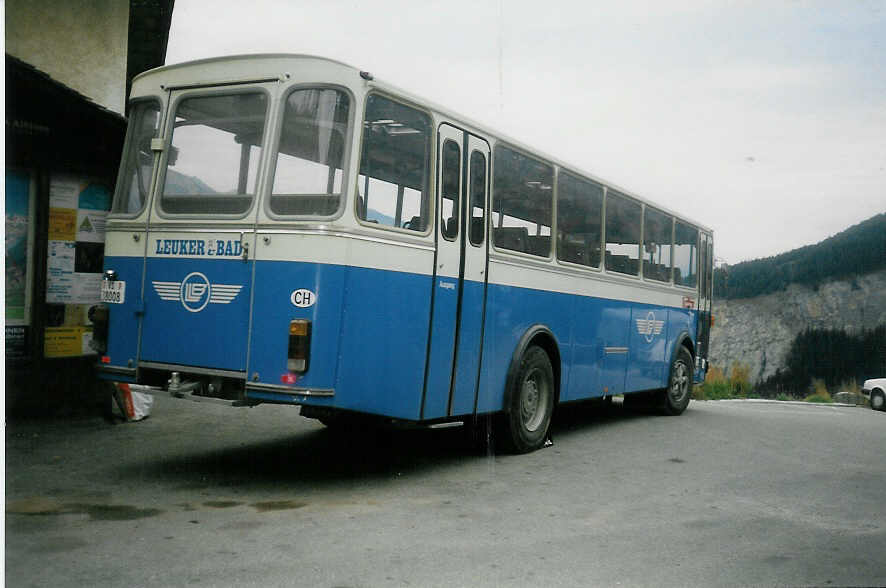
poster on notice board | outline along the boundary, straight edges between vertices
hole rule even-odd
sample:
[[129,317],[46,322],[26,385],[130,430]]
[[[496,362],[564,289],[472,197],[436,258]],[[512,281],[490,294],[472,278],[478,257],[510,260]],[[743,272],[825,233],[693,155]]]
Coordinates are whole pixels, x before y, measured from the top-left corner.
[[5,353],[6,359],[19,359],[29,356],[29,348],[31,291],[33,276],[32,254],[34,237],[32,220],[33,212],[33,187],[30,172],[7,169],[5,173],[5,241],[6,245],[5,264]]
[[46,301],[58,309],[55,315],[64,318],[47,327],[44,334],[44,353],[46,357],[68,357],[95,353],[89,346],[92,330],[87,317],[87,307],[99,303],[105,236],[105,227],[111,199],[111,192],[105,183],[68,175],[52,175],[50,183]]

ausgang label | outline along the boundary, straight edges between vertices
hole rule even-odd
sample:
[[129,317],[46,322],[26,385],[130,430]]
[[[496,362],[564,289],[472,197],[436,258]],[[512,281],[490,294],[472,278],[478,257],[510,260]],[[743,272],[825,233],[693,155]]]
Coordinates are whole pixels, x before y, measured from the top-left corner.
[[240,256],[242,252],[242,246],[240,240],[212,240],[176,239],[156,239],[156,247],[155,254],[162,256],[216,256],[230,257]]

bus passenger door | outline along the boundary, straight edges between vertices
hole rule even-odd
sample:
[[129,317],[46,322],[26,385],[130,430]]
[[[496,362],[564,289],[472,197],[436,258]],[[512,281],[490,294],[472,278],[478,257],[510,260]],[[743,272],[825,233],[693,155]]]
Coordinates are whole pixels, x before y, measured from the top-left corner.
[[450,393],[449,416],[473,413],[476,409],[478,375],[480,367],[484,326],[487,264],[486,207],[489,182],[488,170],[490,149],[488,143],[474,135],[468,135],[466,140],[465,159],[463,163],[467,179],[463,192],[465,205],[462,209],[462,216],[465,220],[461,238],[463,269],[461,273],[461,295],[456,344],[454,379]]
[[437,160],[436,254],[434,279],[432,289],[432,310],[428,364],[426,370],[421,419],[430,419],[472,413],[476,404],[476,388],[482,338],[486,279],[486,243],[485,226],[488,177],[489,146],[485,141],[443,123],[438,131]]
[[[697,338],[697,357],[707,360],[709,348],[713,273],[713,248],[712,237],[708,234],[701,231],[699,258],[700,263],[698,285],[699,283]],[[700,363],[696,363],[697,367],[701,368]],[[704,377],[704,372],[699,377]]]

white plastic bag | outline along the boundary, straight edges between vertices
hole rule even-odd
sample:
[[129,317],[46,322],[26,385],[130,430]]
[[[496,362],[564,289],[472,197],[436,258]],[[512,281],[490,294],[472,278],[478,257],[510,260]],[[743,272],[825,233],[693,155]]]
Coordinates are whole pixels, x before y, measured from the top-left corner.
[[116,393],[121,401],[120,406],[124,413],[124,416],[127,421],[139,421],[149,416],[151,411],[154,399],[152,395],[140,392],[135,392],[131,390],[128,383],[115,383]]

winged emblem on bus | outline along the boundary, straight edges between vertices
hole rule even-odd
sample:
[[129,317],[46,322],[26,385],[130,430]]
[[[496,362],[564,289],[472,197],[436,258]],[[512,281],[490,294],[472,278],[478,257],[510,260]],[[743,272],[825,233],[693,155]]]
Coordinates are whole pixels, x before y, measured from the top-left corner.
[[243,286],[226,284],[212,284],[205,275],[199,272],[191,272],[180,282],[152,281],[152,285],[160,298],[164,300],[181,302],[185,309],[191,312],[201,312],[209,303],[218,304],[228,304],[236,298]]
[[654,312],[650,311],[646,316],[646,318],[640,318],[636,319],[636,325],[638,334],[644,336],[647,342],[651,342],[655,336],[661,334],[665,322],[661,320],[656,320]]

